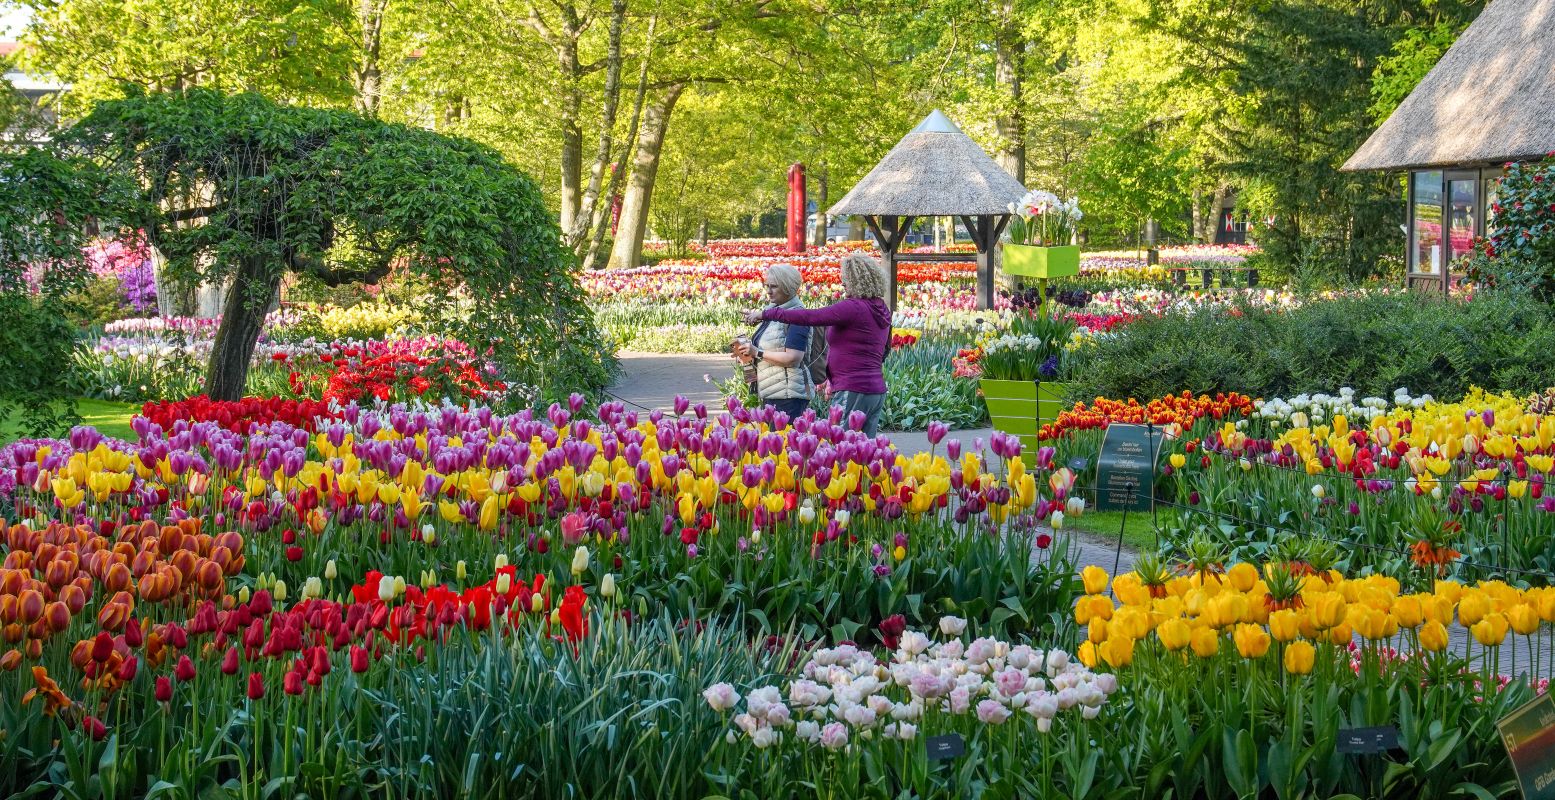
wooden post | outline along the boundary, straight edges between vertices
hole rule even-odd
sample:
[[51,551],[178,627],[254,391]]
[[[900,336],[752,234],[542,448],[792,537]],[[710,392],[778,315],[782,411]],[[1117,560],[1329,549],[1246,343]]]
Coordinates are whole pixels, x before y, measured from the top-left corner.
[[882,264],[885,270],[888,285],[886,300],[889,308],[894,311],[897,304],[897,256],[899,248],[914,219],[911,215],[904,216],[888,215],[872,215],[863,217],[881,246]]
[[976,217],[968,216],[961,216],[977,250],[977,261],[976,296],[978,308],[984,310],[993,308],[994,300],[994,285],[993,250],[1009,219],[1009,215],[980,215]]

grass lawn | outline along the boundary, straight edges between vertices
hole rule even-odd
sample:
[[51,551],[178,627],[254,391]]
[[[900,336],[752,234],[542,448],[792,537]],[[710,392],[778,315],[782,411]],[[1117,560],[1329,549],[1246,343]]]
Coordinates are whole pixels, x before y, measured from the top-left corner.
[[[90,399],[78,399],[77,410],[81,418],[81,424],[92,425],[107,436],[133,440],[135,437],[129,425],[131,417],[139,411],[140,406],[136,404]],[[8,443],[22,437],[21,433],[17,428],[13,419],[0,423],[0,444]],[[59,431],[62,435],[68,431]]]
[[1123,528],[1123,536],[1125,545],[1137,551],[1154,550],[1156,541],[1155,531],[1150,512],[1128,511],[1126,525],[1122,511],[1090,511],[1078,518],[1066,520],[1066,528],[1085,532],[1115,542],[1121,525]]

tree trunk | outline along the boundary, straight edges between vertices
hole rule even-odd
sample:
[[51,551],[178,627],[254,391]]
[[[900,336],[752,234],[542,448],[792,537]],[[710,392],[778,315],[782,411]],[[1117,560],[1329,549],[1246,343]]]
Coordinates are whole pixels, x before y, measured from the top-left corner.
[[268,310],[279,289],[281,274],[266,267],[262,260],[251,258],[243,262],[227,295],[220,325],[216,333],[208,368],[205,393],[215,400],[238,400],[244,395],[250,362]]
[[1220,183],[1215,190],[1209,212],[1207,237],[1203,240],[1205,244],[1214,244],[1219,234],[1221,221],[1227,206],[1229,187]]
[[599,140],[591,170],[588,185],[583,194],[572,227],[562,227],[566,237],[566,245],[581,257],[590,233],[588,226],[594,223],[594,211],[599,198],[607,167],[610,163],[620,95],[620,77],[622,66],[621,42],[627,7],[627,0],[612,0],[611,20],[608,38],[606,72],[602,112],[599,129]]
[[855,215],[850,217],[849,224],[848,241],[861,241],[865,239],[865,224],[861,216]]
[[[625,172],[627,159],[632,155],[632,143],[636,140],[645,102],[648,78],[657,20],[655,15],[649,19],[646,42],[635,93],[633,109],[626,136],[621,140],[626,144],[617,152],[615,162],[611,165],[609,181],[604,195],[611,201],[596,204],[591,223],[592,234],[583,263],[584,270],[598,269],[606,230],[605,217],[612,212],[616,195]],[[614,226],[607,226],[613,234]]]
[[811,243],[817,247],[824,246],[827,242],[829,223],[829,217],[827,213],[828,201],[829,168],[824,160],[820,166],[817,177],[817,214]]
[[1026,154],[1022,75],[1024,55],[1024,38],[1020,34],[1014,8],[1014,0],[1001,0],[1000,25],[996,48],[995,79],[997,89],[1004,94],[1004,103],[996,121],[1000,144],[997,160],[1001,167],[1019,182],[1024,184]]
[[559,119],[562,140],[560,158],[561,185],[560,194],[560,229],[564,232],[573,230],[580,207],[580,194],[582,151],[582,135],[580,123],[582,100],[581,82],[583,77],[578,55],[577,38],[570,34],[557,45],[560,77],[563,87]]
[[357,15],[361,33],[359,61],[356,72],[356,108],[362,114],[371,117],[377,116],[381,103],[382,79],[380,59],[382,30],[389,0],[357,0]]
[[676,83],[669,87],[646,108],[637,141],[636,155],[623,200],[622,213],[609,263],[612,268],[626,268],[638,266],[641,261],[641,251],[646,231],[649,207],[659,164],[663,143],[674,106],[685,88],[686,83]]

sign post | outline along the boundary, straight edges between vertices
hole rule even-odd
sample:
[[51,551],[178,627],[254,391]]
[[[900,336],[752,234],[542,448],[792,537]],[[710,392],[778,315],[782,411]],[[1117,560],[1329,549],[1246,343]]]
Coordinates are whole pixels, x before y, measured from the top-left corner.
[[1498,730],[1506,747],[1525,800],[1555,800],[1555,693],[1548,692],[1513,711],[1497,723]]
[[1127,510],[1145,511],[1152,510],[1157,459],[1164,432],[1151,425],[1113,423],[1107,427],[1097,463],[1097,510]]

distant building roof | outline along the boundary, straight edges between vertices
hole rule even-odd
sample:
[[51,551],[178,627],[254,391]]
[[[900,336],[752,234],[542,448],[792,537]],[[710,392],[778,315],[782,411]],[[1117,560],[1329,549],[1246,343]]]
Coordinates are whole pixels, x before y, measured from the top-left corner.
[[1532,160],[1555,150],[1555,3],[1548,0],[1492,0],[1407,98],[1344,165],[1345,170],[1401,169]]

